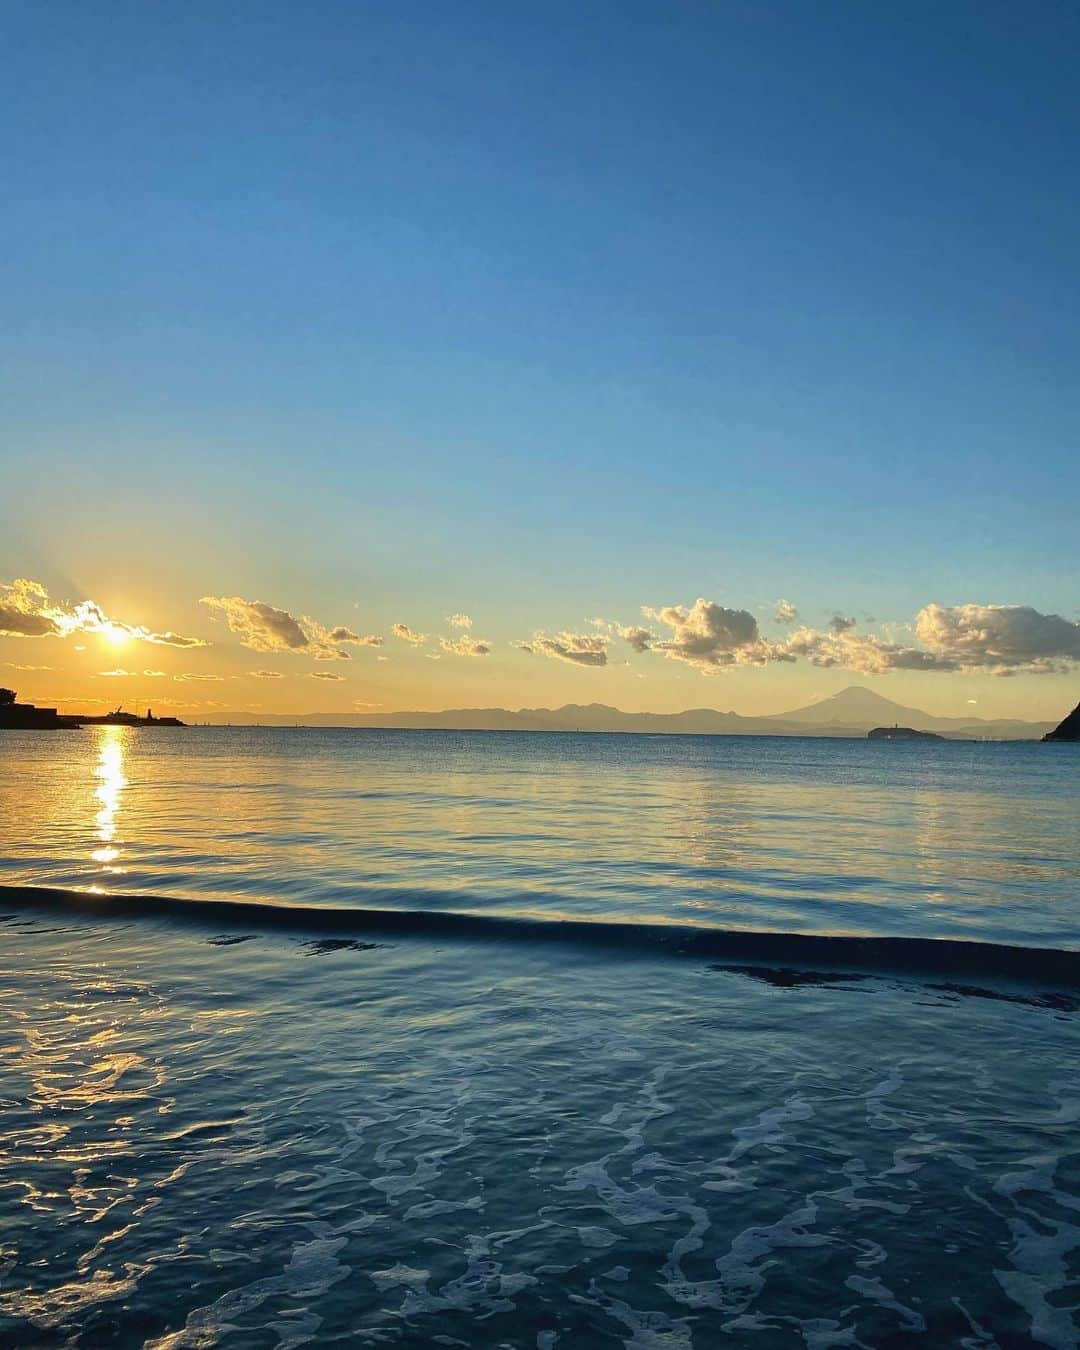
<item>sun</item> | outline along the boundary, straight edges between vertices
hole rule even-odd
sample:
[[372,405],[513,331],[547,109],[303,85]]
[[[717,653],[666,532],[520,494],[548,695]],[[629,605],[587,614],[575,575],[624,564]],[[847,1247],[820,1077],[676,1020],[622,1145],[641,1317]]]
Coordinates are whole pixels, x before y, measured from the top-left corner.
[[102,636],[110,646],[117,647],[125,645],[132,638],[129,630],[123,626],[109,621],[100,631]]

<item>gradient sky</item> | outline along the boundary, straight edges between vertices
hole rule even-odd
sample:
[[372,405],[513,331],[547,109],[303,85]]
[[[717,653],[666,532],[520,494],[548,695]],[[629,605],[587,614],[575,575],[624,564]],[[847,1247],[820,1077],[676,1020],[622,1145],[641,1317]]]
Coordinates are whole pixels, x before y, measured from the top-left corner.
[[[0,580],[36,580],[63,609],[91,599],[112,621],[207,640],[205,648],[108,639],[97,620],[65,636],[0,636],[0,680],[39,700],[296,711],[604,701],[627,708],[780,711],[855,682],[936,712],[1057,718],[1080,693],[1080,453],[1078,8],[1066,3],[604,3],[112,3],[11,0],[2,10],[4,212],[0,213]],[[241,597],[384,640],[323,662],[306,649],[251,651],[203,597]],[[763,665],[696,662],[670,623],[642,618],[642,607],[692,606],[697,596],[757,618]],[[938,668],[871,675],[852,635],[925,652],[915,615],[940,604]],[[547,657],[534,633],[607,636],[606,665]],[[653,631],[653,650],[638,652],[594,618]],[[800,626],[816,634],[794,662],[777,656]],[[467,657],[439,646],[466,633],[492,650]],[[842,648],[825,636],[834,615],[857,619]],[[979,645],[977,626],[989,613],[1004,629]],[[391,633],[396,622],[429,636],[416,647]],[[798,607],[798,621],[772,621],[779,598]]]

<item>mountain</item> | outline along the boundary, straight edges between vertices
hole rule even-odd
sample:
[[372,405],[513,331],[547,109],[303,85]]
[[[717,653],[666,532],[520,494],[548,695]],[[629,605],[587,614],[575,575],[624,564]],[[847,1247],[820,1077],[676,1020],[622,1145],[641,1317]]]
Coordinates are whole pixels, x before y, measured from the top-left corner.
[[1080,741],[1080,703],[1076,708],[1055,728],[1042,738],[1046,741]]
[[1033,737],[1035,724],[1013,719],[995,719],[991,721],[974,717],[941,717],[897,703],[863,686],[851,686],[812,705],[778,715],[784,721],[821,727],[870,729],[875,726],[902,725],[918,730],[933,731],[956,736],[966,732],[965,738],[984,736],[1027,739]]
[[748,716],[706,708],[692,709],[677,713],[628,713],[600,703],[531,709],[475,708],[384,713],[314,713],[294,716],[265,714],[233,713],[228,720],[235,725],[515,731],[566,731],[657,734],[701,734],[863,737],[873,727],[901,725],[958,739],[1040,739],[1053,724],[970,718],[943,718],[900,705],[862,686],[853,686],[815,704],[778,715]]

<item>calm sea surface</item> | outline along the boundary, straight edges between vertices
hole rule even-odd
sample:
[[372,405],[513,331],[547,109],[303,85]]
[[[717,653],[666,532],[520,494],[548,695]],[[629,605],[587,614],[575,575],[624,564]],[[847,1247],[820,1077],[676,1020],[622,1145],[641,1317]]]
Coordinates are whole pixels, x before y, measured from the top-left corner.
[[1035,744],[373,731],[100,728],[66,734],[5,733],[0,746],[0,881],[229,899],[242,896],[296,905],[393,906],[842,933],[962,936],[1064,947],[1080,946],[1080,751],[1076,746]]
[[[424,934],[369,941],[318,932],[318,906],[368,906],[812,932],[952,936],[1079,949],[1080,754],[1071,746],[424,733],[101,729],[67,735],[4,734],[0,742],[0,881],[100,890],[102,914],[38,912],[0,890],[0,1347],[276,1350],[308,1345],[495,1350],[679,1350],[945,1346],[974,1350],[1077,1350],[1080,1329],[1080,991],[1034,984],[743,967],[621,948]],[[107,892],[238,900],[313,908],[311,931],[172,920],[148,906],[138,919],[109,916]]]

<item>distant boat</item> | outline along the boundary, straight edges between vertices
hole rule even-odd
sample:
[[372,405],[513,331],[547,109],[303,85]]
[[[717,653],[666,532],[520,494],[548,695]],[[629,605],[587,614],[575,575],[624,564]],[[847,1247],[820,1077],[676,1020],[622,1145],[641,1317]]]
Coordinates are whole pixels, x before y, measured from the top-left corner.
[[939,734],[896,725],[892,727],[878,727],[871,730],[867,733],[868,739],[901,740],[920,740],[925,739],[942,740],[947,739]]

